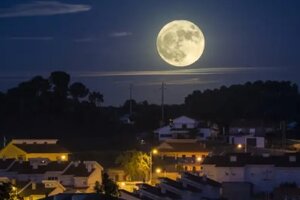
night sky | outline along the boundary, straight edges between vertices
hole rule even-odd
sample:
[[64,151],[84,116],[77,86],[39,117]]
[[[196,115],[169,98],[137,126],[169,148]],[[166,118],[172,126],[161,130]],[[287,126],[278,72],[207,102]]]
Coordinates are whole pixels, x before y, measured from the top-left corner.
[[[288,80],[300,84],[300,55],[299,51],[300,41],[300,1],[296,0],[168,0],[89,0],[50,1],[0,0],[0,90],[5,91],[21,82],[39,74],[47,77],[52,71],[63,70],[72,75],[72,81],[80,81],[87,85],[90,89],[99,91],[104,94],[105,105],[121,105],[129,96],[129,85],[133,83],[133,98],[138,101],[147,100],[153,103],[160,103],[160,85],[162,81],[166,81],[166,103],[182,103],[186,95],[197,89],[216,88],[221,86],[258,80]],[[189,20],[198,25],[204,33],[206,45],[203,55],[196,63],[184,69],[172,67],[163,61],[159,56],[156,49],[156,37],[161,28],[167,23],[179,19]]]

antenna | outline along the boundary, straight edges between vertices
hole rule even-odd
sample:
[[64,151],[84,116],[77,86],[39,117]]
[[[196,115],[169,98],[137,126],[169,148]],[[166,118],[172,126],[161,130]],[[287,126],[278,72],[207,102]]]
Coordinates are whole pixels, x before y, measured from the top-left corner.
[[130,116],[132,115],[132,84],[130,84],[129,93],[130,105],[129,105],[130,107],[129,110],[130,108],[129,112]]
[[165,84],[166,83],[162,82],[161,91],[162,91],[161,96],[161,123],[164,124],[164,96]]
[[282,139],[282,148],[285,149],[286,145],[286,122],[284,121],[279,122],[282,123],[279,125],[281,125]]

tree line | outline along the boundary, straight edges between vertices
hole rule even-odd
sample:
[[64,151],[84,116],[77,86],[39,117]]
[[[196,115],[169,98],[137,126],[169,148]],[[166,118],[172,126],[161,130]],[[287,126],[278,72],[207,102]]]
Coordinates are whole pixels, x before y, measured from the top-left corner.
[[[46,78],[39,76],[34,77],[30,80],[20,83],[19,85],[4,92],[0,92],[0,133],[8,135],[12,137],[47,137],[70,138],[72,135],[74,142],[77,136],[81,141],[83,137],[102,137],[106,139],[102,141],[91,141],[100,146],[110,139],[117,145],[120,141],[130,143],[135,143],[137,133],[150,131],[159,127],[161,118],[161,105],[151,104],[146,101],[136,102],[135,100],[126,100],[121,107],[103,106],[104,98],[103,94],[98,91],[92,91],[80,82],[71,82],[71,78],[68,73],[61,71],[54,71]],[[215,121],[227,125],[234,119],[256,119],[273,120],[277,121],[282,120],[295,120],[299,122],[300,118],[300,96],[297,85],[288,81],[256,81],[243,84],[233,85],[227,87],[223,86],[217,89],[197,90],[186,96],[183,104],[177,105],[165,105],[165,124],[167,124],[169,119],[177,117],[181,115],[186,115],[198,119]],[[130,101],[133,112],[130,118],[135,122],[133,126],[120,123],[120,117],[129,113],[129,109]],[[93,146],[90,139],[89,146]]]
[[252,83],[250,82],[243,84],[232,85],[228,87],[222,86],[218,89],[211,90],[209,89],[202,91],[198,90],[188,95],[185,99],[185,107],[187,112],[192,116],[220,121],[227,123],[235,119],[252,119],[273,120],[277,121],[282,120],[300,120],[300,96],[297,85],[288,81],[257,81]]

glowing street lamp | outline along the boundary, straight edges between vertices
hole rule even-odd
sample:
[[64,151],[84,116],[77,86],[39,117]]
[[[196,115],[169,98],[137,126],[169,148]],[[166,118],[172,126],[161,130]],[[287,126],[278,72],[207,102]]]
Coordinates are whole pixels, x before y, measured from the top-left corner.
[[197,162],[201,162],[202,161],[202,157],[197,157],[196,160]]
[[242,144],[238,144],[237,147],[238,149],[242,149],[243,145]]
[[150,166],[149,181],[151,185],[152,180],[152,176],[153,166],[153,155],[154,155],[158,154],[158,150],[156,149],[152,149],[150,152]]
[[162,172],[161,168],[156,168],[155,172],[158,174],[160,174]]
[[157,153],[158,155],[158,150],[157,149],[153,149],[152,152],[152,154],[156,155]]
[[61,158],[62,161],[66,160],[66,156],[64,155],[62,155]]

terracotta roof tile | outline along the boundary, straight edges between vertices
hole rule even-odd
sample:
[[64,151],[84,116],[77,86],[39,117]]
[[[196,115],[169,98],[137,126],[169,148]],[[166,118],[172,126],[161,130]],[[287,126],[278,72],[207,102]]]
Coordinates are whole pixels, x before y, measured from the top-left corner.
[[69,153],[69,151],[63,147],[58,144],[13,144],[17,147],[28,153]]

